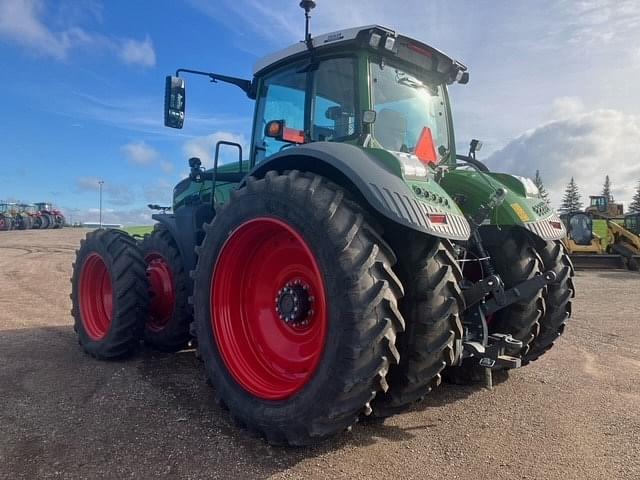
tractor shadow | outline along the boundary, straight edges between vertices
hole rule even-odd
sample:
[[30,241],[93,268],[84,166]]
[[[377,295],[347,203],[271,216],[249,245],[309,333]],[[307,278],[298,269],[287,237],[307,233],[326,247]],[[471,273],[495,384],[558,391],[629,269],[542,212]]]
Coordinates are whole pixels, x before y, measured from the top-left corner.
[[[192,350],[169,354],[146,348],[128,359],[105,362],[94,359],[83,352],[70,325],[16,330],[0,330],[0,425],[3,430],[0,447],[6,471],[16,477],[36,477],[38,471],[56,471],[71,477],[77,475],[80,461],[87,477],[98,477],[110,464],[116,464],[121,476],[147,477],[179,472],[179,476],[199,478],[207,465],[215,465],[217,474],[224,478],[263,478],[286,470],[298,464],[344,448],[359,449],[381,442],[406,442],[436,426],[430,414],[418,415],[418,426],[400,415],[384,422],[365,420],[355,425],[352,430],[315,446],[300,448],[274,447],[235,424],[230,413],[215,403],[214,390],[207,382],[201,363]],[[443,384],[419,404],[409,410],[409,414],[457,402],[483,388],[481,384],[465,386]]]

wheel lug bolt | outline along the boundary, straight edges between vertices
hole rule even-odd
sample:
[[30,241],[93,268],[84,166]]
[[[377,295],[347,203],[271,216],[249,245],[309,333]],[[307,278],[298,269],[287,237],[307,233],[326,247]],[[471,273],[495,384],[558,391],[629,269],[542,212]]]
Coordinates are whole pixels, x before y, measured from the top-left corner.
[[313,302],[315,300],[314,296],[309,296],[309,298],[308,298],[310,302]]

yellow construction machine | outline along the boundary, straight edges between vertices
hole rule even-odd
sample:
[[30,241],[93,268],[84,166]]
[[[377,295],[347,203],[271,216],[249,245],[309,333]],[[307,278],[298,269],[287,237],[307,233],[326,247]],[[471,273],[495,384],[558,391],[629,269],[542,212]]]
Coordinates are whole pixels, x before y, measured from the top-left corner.
[[577,269],[623,269],[638,270],[640,262],[640,213],[629,214],[625,216],[622,204],[611,202],[605,195],[590,196],[590,206],[586,208],[584,212],[573,212],[562,216],[567,230],[567,236],[563,241]]

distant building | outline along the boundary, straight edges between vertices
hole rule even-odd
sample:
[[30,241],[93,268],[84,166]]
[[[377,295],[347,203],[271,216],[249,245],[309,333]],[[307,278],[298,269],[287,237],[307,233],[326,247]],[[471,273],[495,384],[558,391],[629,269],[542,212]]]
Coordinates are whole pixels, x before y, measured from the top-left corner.
[[[97,222],[84,222],[83,221],[82,226],[86,228],[100,228],[100,224]],[[116,224],[102,223],[102,227],[105,228],[122,228],[122,224]]]

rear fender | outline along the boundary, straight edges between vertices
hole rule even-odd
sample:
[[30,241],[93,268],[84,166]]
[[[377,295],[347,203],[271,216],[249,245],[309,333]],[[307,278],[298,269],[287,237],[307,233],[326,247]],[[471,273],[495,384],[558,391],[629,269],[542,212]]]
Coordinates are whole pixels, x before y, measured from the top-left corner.
[[[172,214],[153,214],[152,218],[167,228],[177,245],[183,264],[185,272],[190,272],[195,269],[197,258],[195,251],[195,247],[201,244],[204,236],[203,224],[211,221],[214,215],[210,205],[202,203],[191,205],[185,205]],[[190,295],[193,289],[193,283],[189,276],[188,286]]]
[[[419,196],[417,192],[422,192],[421,188],[410,188],[401,176],[399,164],[396,169],[381,160],[380,155],[374,155],[370,151],[349,144],[330,142],[317,142],[289,148],[269,157],[253,169],[248,175],[261,178],[270,170],[282,172],[288,170],[298,170],[316,173],[325,176],[362,199],[370,210],[397,224],[434,236],[454,240],[467,240],[471,231],[466,220],[451,198],[440,187],[433,179],[424,178],[423,189],[440,192],[432,198],[438,198],[439,204]],[[443,224],[431,223],[429,215],[441,213],[447,214],[447,222]]]

